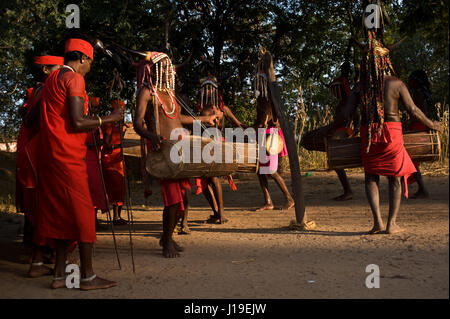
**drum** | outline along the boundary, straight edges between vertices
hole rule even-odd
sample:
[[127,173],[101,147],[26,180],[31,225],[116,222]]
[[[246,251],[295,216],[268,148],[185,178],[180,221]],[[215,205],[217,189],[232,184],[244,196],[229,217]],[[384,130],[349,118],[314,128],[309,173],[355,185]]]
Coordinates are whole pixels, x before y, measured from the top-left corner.
[[413,162],[417,162],[436,161],[440,159],[441,153],[441,145],[438,131],[408,131],[404,133],[404,141],[405,147],[411,158]]
[[256,173],[258,169],[258,149],[256,143],[234,143],[215,141],[211,139],[194,136],[185,136],[183,141],[165,140],[161,142],[161,148],[158,152],[149,151],[147,157],[146,168],[149,174],[159,178],[175,179],[184,178],[226,176],[236,172]]
[[307,132],[303,134],[300,145],[307,150],[312,151],[317,151],[324,152],[326,151],[325,142],[325,137],[322,136],[318,131],[322,128],[318,128]]
[[[413,162],[417,162],[434,161],[439,160],[441,151],[439,135],[436,131],[412,131],[403,133],[404,143],[405,147]],[[327,148],[328,164],[330,169],[341,169],[358,167],[362,167],[361,152],[361,140],[359,136],[354,138],[342,139],[335,139],[327,140]]]

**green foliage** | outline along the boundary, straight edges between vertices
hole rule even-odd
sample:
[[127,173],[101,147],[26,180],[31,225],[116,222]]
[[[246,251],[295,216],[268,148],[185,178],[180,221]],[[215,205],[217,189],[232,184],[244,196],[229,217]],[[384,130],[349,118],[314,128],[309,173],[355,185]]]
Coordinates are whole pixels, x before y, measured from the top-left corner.
[[[177,74],[182,84],[180,91],[187,96],[191,106],[196,102],[200,78],[210,72],[219,78],[225,102],[244,123],[251,125],[255,117],[252,87],[258,47],[262,45],[272,52],[279,83],[288,112],[294,122],[299,97],[298,88],[303,87],[308,122],[317,119],[317,114],[331,108],[328,84],[338,75],[350,38],[354,37],[364,44],[361,19],[365,1],[331,0],[313,1],[279,0],[247,1],[215,0],[210,1],[100,0],[79,1],[81,24],[80,32],[96,36],[106,43],[113,41],[131,49],[157,51],[164,49],[167,40],[171,46],[171,55],[175,64],[181,64],[192,51],[192,58],[189,65]],[[0,42],[0,137],[7,138],[17,134],[20,122],[17,113],[27,88],[33,85],[28,66],[32,55],[44,50],[63,55],[64,40],[74,30],[65,28],[65,7],[68,3],[55,0],[11,0],[0,4],[0,28],[2,35]],[[390,45],[407,33],[408,39],[391,54],[394,67],[405,82],[413,70],[422,68],[429,74],[435,101],[445,105],[448,101],[448,42],[448,1],[383,1],[392,23],[385,28],[384,41]],[[108,112],[111,99],[107,86],[112,78],[113,62],[101,53],[96,54],[92,70],[87,76],[87,94],[101,97],[102,112]],[[135,87],[133,69],[123,76],[127,84],[121,94],[130,111],[134,108]],[[361,60],[361,50],[352,44],[348,55],[353,66]],[[211,62],[209,69],[201,61],[201,55],[208,55]]]

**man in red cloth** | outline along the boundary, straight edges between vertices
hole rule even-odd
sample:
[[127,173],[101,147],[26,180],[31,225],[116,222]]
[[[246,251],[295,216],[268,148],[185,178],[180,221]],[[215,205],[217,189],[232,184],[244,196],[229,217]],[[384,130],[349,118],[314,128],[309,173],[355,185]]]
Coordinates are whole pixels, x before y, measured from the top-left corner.
[[35,245],[32,241],[35,229],[37,204],[37,182],[36,159],[33,153],[27,151],[27,146],[30,141],[37,138],[39,130],[39,114],[44,82],[48,75],[61,67],[64,63],[63,57],[44,54],[34,57],[33,69],[37,82],[35,86],[27,90],[26,101],[20,111],[23,121],[21,125],[17,142],[16,194],[16,199],[17,211],[23,212],[25,217],[24,232],[24,243],[30,245],[32,250],[31,264],[29,269],[28,276],[33,278],[52,274],[54,270],[44,265],[45,253],[48,248],[49,243],[41,239],[38,241],[43,245]]
[[81,269],[80,289],[85,290],[108,288],[116,285],[116,283],[96,276],[92,266],[92,252],[93,244],[96,240],[94,208],[89,188],[86,162],[85,158],[87,149],[86,145],[87,131],[100,126],[104,123],[120,121],[123,117],[123,110],[119,109],[112,112],[110,116],[98,117],[87,116],[88,106],[88,99],[86,94],[84,77],[90,70],[93,59],[93,47],[89,42],[83,39],[70,38],[66,43],[65,50],[64,67],[52,73],[45,82],[40,119],[40,135],[38,160],[39,170],[39,205],[38,212],[37,233],[44,238],[55,239],[56,259],[53,281],[51,287],[55,289],[65,287],[65,265],[68,245],[72,242],[77,241],[79,246]]
[[[175,69],[167,55],[159,52],[148,52],[149,61],[141,60],[137,66],[137,90],[135,118],[133,123],[136,133],[148,140],[148,148],[154,151],[160,150],[160,144],[163,139],[169,140],[173,130],[181,130],[183,125],[193,125],[193,118],[182,114],[175,99]],[[167,258],[180,257],[179,252],[185,250],[175,242],[172,237],[176,224],[188,208],[189,194],[191,187],[189,179],[160,179],[161,191],[164,202],[163,221],[163,234],[160,242],[163,248],[163,256]],[[215,115],[197,117],[200,121],[213,124],[216,119]]]
[[[104,135],[102,157],[102,165],[106,188],[109,200],[113,207],[114,214],[113,221],[114,225],[123,225],[127,224],[127,221],[121,218],[121,212],[126,193],[125,187],[124,168],[123,160],[121,150],[122,145],[121,144],[123,134],[120,130],[120,125],[111,123],[104,126]],[[113,110],[119,108],[123,108],[125,104],[123,100],[113,100],[112,105]],[[126,127],[123,125],[122,129]]]
[[389,50],[380,42],[376,39],[373,31],[369,31],[368,36],[369,42],[365,49],[364,56],[361,66],[361,75],[360,84],[351,94],[343,110],[336,116],[335,121],[328,128],[323,130],[323,134],[329,134],[342,125],[353,113],[359,102],[361,106],[361,150],[362,160],[365,172],[365,190],[373,215],[374,225],[369,234],[380,233],[384,231],[384,225],[381,216],[379,200],[379,175],[387,176],[389,183],[389,214],[385,233],[390,234],[397,233],[403,230],[395,223],[400,207],[403,182],[405,198],[408,194],[406,179],[411,175],[417,172],[403,144],[403,138],[398,106],[400,100],[410,115],[431,129],[440,130],[441,126],[439,122],[434,122],[427,118],[424,114],[414,103],[405,84],[396,77],[389,58]]

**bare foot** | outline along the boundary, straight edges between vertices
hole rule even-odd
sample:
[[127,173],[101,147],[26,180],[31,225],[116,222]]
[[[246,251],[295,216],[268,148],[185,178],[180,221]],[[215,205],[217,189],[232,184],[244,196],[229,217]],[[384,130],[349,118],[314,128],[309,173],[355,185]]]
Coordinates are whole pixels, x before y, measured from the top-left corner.
[[84,291],[88,290],[105,289],[113,287],[117,285],[117,283],[109,280],[103,279],[97,276],[96,276],[91,280],[85,281],[84,282],[82,278],[80,281],[80,290],[84,290]]
[[32,278],[36,278],[53,274],[53,269],[49,267],[39,263],[40,264],[31,265],[30,268],[28,272],[28,277]]
[[386,234],[394,234],[399,233],[404,231],[404,229],[399,227],[399,226],[395,224],[391,224],[387,226],[386,230]]
[[375,226],[367,233],[371,235],[375,234],[379,234],[383,232],[383,227],[381,226]]
[[209,218],[206,222],[208,223],[217,224],[223,224],[229,221],[227,220],[229,219],[225,219],[227,218],[212,215],[211,214]]
[[342,201],[349,200],[353,198],[353,194],[351,193],[345,193],[341,195],[333,198],[333,200],[338,201]]
[[166,245],[163,246],[163,256],[166,258],[175,258],[180,257],[180,255],[177,251],[173,242],[171,242]]
[[258,212],[266,210],[273,210],[274,208],[273,204],[266,204],[264,205],[254,211]]
[[291,208],[295,206],[295,201],[294,203],[293,199],[288,199],[290,200],[287,200],[283,206],[281,208],[282,210],[286,210]]
[[51,288],[54,289],[66,288],[66,278],[64,275],[63,277],[55,278],[52,281]]
[[[177,251],[181,252],[185,250],[185,248],[179,245],[174,241],[172,240],[173,245],[176,251]],[[159,242],[159,244],[162,248],[163,246],[163,244],[162,237]]]
[[187,235],[191,234],[191,232],[188,226],[186,225],[187,226],[182,226],[180,230],[178,232],[179,235],[183,235],[183,234]]
[[222,218],[218,218],[220,219],[216,222],[219,224],[223,224],[229,221],[227,218],[223,217]]
[[410,198],[415,199],[422,199],[429,198],[429,193],[425,191],[417,191],[415,194],[410,197]]

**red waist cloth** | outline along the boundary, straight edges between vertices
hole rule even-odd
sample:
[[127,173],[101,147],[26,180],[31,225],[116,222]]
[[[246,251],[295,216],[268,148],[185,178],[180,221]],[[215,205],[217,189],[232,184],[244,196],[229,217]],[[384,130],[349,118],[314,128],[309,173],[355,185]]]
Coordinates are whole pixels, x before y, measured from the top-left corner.
[[38,196],[37,232],[44,238],[62,239],[89,243],[96,242],[94,207],[92,201],[89,186],[86,159],[86,143],[87,133],[74,128],[67,101],[69,96],[78,96],[84,99],[84,114],[88,113],[87,96],[85,89],[84,78],[78,73],[67,71],[58,78],[62,70],[58,70],[49,75],[46,81],[44,89],[40,115],[40,125],[38,161]]
[[183,212],[185,209],[183,199],[186,189],[191,190],[191,184],[189,179],[158,179],[159,184],[160,182],[162,196],[166,207],[178,204],[177,213]]
[[123,205],[126,193],[125,184],[124,172],[124,168],[121,153],[121,148],[116,148],[118,149],[113,149],[111,153],[107,153],[104,148],[104,152],[102,154],[102,164],[105,183],[106,188],[109,200],[111,204],[120,206]]
[[366,153],[367,139],[367,125],[361,126],[361,153],[363,166],[365,171],[371,174],[386,176],[398,176],[403,177],[404,193],[405,197],[408,197],[407,179],[411,175],[416,172],[416,170],[404,146],[401,123],[399,122],[385,122],[383,126],[383,132],[380,137],[375,130],[379,124],[373,124],[372,129],[372,144],[368,153]]

